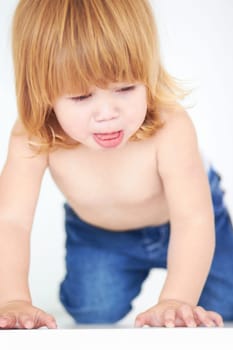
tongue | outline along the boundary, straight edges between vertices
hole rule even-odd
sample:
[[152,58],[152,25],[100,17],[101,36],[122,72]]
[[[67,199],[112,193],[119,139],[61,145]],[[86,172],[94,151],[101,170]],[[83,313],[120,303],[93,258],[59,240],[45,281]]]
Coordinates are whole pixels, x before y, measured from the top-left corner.
[[121,142],[123,138],[123,131],[117,131],[119,132],[107,133],[95,134],[93,135],[95,140],[101,147],[108,148],[117,147]]
[[111,133],[105,133],[97,134],[95,135],[99,138],[97,139],[104,140],[109,140],[119,137],[119,133],[121,132],[113,132]]

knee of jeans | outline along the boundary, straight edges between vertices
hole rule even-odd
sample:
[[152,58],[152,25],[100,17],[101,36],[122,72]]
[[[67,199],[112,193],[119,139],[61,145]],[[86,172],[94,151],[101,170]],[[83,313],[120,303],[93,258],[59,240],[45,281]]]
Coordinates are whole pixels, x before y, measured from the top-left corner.
[[119,305],[119,300],[118,302],[111,300],[106,300],[103,302],[99,301],[98,303],[90,304],[86,302],[83,306],[78,299],[76,300],[68,296],[63,292],[61,287],[60,294],[60,299],[64,307],[67,311],[72,317],[76,323],[85,324],[111,324],[115,323],[119,321],[132,309],[131,304],[127,305]]

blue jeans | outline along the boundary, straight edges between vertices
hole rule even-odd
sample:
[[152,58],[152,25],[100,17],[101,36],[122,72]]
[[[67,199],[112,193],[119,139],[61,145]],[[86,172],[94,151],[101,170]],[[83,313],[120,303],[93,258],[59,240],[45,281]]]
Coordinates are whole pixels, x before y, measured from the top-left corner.
[[[167,268],[167,253],[170,230],[169,223],[154,227],[146,227],[142,229],[135,229],[117,233],[93,226],[81,220],[69,206],[65,203],[65,225],[67,234],[66,245],[66,276],[60,287],[60,299],[68,313],[79,323],[91,323],[95,324],[102,323],[113,323],[118,321],[130,311],[132,301],[140,292],[142,284],[152,268]],[[230,218],[223,199],[224,193],[220,186],[220,177],[211,167],[208,174],[215,215],[216,239],[216,250],[210,271],[198,304],[207,309],[219,312],[225,320],[233,320],[233,230]]]

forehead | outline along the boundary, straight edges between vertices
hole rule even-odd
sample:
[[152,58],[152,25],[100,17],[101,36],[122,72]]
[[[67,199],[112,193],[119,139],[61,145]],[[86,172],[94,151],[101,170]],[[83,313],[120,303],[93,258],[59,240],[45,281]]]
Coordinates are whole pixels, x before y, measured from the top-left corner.
[[68,52],[63,62],[55,63],[53,71],[53,75],[50,79],[54,88],[54,92],[57,96],[64,92],[68,93],[79,92],[87,92],[94,87],[105,89],[119,86],[123,84],[129,84],[137,82],[145,82],[145,77],[135,74],[129,62],[120,62],[116,59],[111,65],[107,64],[104,57],[99,58],[98,62],[93,61],[93,57],[87,58],[86,62],[78,59],[73,59],[73,56],[69,57]]

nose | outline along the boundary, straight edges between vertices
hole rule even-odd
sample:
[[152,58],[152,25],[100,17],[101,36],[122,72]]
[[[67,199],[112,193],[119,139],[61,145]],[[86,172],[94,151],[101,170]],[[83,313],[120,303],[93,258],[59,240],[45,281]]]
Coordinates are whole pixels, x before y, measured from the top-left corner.
[[95,121],[99,122],[108,121],[118,118],[119,113],[118,108],[116,104],[116,102],[113,96],[111,96],[111,93],[107,93],[100,96],[98,97],[97,106],[95,111],[94,116]]

